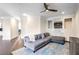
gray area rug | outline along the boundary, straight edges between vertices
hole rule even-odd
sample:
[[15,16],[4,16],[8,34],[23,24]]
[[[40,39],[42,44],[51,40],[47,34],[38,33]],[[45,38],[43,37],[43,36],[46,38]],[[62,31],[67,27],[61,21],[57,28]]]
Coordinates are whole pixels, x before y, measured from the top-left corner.
[[69,43],[66,43],[63,45],[55,43],[49,43],[49,44],[40,49],[34,53],[33,54],[32,50],[29,49],[24,47],[19,49],[12,52],[12,54],[17,55],[69,55]]

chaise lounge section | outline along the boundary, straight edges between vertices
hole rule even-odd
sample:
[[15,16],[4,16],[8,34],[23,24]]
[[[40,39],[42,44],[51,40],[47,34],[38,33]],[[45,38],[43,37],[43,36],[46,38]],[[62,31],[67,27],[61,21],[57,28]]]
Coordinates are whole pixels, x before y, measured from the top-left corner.
[[55,36],[51,36],[51,40],[50,41],[54,43],[58,43],[64,45],[65,43],[65,37]]

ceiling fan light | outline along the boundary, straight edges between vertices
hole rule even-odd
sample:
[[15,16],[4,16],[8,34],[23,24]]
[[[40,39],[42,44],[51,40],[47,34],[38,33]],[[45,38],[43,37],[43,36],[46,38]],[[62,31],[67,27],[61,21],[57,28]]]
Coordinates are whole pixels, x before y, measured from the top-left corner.
[[47,9],[46,11],[48,11]]

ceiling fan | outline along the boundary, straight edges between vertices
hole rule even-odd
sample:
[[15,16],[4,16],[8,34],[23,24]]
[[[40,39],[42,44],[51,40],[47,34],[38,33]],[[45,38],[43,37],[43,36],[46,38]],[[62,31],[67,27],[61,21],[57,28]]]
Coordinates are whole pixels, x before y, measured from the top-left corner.
[[58,10],[53,9],[49,9],[47,4],[45,2],[44,5],[45,10],[40,12],[40,13],[48,11],[57,12]]

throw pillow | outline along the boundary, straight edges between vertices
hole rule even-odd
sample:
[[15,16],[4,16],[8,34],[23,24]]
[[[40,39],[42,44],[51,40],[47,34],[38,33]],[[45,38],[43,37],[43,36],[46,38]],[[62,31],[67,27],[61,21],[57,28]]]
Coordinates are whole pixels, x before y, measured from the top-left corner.
[[38,40],[38,35],[35,35],[35,40]]
[[30,41],[35,41],[35,39],[34,35],[29,35]]
[[48,33],[44,33],[45,38],[46,37],[50,36],[50,34]]
[[45,37],[43,33],[42,35],[42,39],[46,38]]
[[43,39],[42,38],[42,34],[39,34],[35,35],[35,40]]
[[38,39],[42,39],[42,34],[38,34]]

